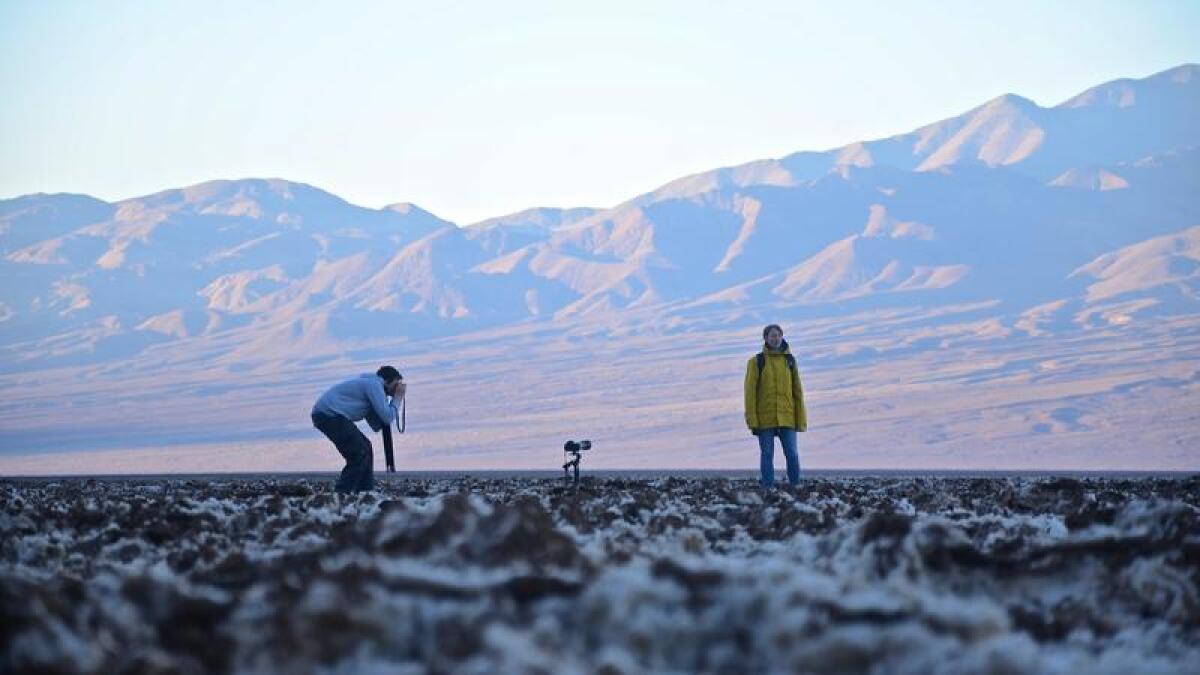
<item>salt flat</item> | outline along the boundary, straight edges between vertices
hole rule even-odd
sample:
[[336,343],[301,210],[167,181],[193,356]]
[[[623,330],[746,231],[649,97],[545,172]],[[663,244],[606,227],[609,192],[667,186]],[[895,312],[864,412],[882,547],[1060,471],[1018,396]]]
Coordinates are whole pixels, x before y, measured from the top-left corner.
[[1197,601],[1200,482],[1194,477],[821,477],[809,477],[798,487],[763,492],[749,479],[680,477],[586,479],[577,490],[551,478],[411,478],[382,480],[376,492],[338,497],[327,478],[56,479],[0,481],[0,670],[99,673],[169,668],[178,672],[556,672],[1074,673],[1189,672],[1200,652],[1200,612]]
[[[222,357],[160,349],[116,367],[71,369],[79,378],[68,398],[43,382],[55,380],[58,371],[0,375],[1,474],[34,474],[333,470],[341,460],[308,421],[310,405],[328,384],[388,361],[399,364],[409,380],[408,431],[398,442],[397,461],[400,469],[553,469],[566,438],[591,438],[597,447],[586,463],[595,468],[754,468],[757,451],[742,422],[742,381],[746,361],[756,348],[756,327],[715,313],[665,332],[652,315],[613,322],[578,323],[573,330],[547,337],[534,327],[381,347],[366,357],[340,356],[313,365],[282,358],[251,369],[232,368]],[[812,428],[800,438],[802,464],[809,468],[1088,469],[1196,470],[1200,465],[1200,325],[1195,317],[1175,317],[1040,336],[987,329],[994,308],[969,304],[950,311],[945,308],[878,311],[843,317],[823,317],[779,309],[801,366]],[[376,435],[376,466],[382,468],[381,445]]]

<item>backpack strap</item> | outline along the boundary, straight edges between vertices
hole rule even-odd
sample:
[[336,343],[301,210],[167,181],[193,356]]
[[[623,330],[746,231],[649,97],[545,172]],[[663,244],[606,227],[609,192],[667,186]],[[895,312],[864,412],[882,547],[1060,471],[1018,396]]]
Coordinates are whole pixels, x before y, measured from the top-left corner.
[[[760,352],[755,355],[758,373],[760,377],[765,366],[766,358],[764,353]],[[796,370],[796,358],[790,353],[784,354],[786,365],[791,370]]]
[[[761,390],[761,385],[762,375],[766,362],[766,358],[764,352],[758,352],[755,357],[757,366],[758,376],[756,383],[757,389]],[[790,353],[784,354],[786,364],[789,370],[794,372],[796,369],[796,361],[794,356]]]

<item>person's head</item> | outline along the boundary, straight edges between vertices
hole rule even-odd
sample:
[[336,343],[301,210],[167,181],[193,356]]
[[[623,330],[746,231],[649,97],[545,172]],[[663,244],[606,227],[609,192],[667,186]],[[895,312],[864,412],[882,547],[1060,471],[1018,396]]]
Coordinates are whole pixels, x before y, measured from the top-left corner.
[[376,375],[383,379],[385,392],[390,396],[395,394],[398,384],[403,380],[402,376],[398,370],[392,366],[388,365],[384,365],[377,370]]
[[781,326],[774,324],[770,324],[763,329],[762,333],[764,341],[767,347],[773,350],[778,350],[783,342],[783,332]]

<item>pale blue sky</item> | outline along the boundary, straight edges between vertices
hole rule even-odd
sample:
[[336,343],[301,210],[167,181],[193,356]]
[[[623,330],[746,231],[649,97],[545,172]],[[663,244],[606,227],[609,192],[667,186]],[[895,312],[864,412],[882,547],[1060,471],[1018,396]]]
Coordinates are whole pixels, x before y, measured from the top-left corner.
[[462,224],[532,206],[608,206],[686,174],[715,167],[901,133],[1011,91],[1050,106],[1094,84],[1120,77],[1142,77],[1185,62],[1200,62],[1200,1],[1152,2],[626,2],[478,2],[408,3],[155,1],[71,2],[2,0],[0,9],[0,198],[33,192],[81,192],[113,200],[216,178],[279,177],[311,183],[366,207],[407,200]]

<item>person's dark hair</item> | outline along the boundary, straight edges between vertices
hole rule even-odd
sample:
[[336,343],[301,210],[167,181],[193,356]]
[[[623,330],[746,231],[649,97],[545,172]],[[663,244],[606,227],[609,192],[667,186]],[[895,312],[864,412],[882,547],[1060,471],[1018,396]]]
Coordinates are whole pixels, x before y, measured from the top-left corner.
[[764,328],[762,332],[762,336],[764,341],[766,340],[769,333],[772,329],[777,330],[783,335],[783,330],[779,325],[775,324],[769,324]]
[[388,365],[384,365],[377,370],[376,375],[382,378],[386,382],[390,382],[398,379],[402,379],[400,372],[392,366]]

